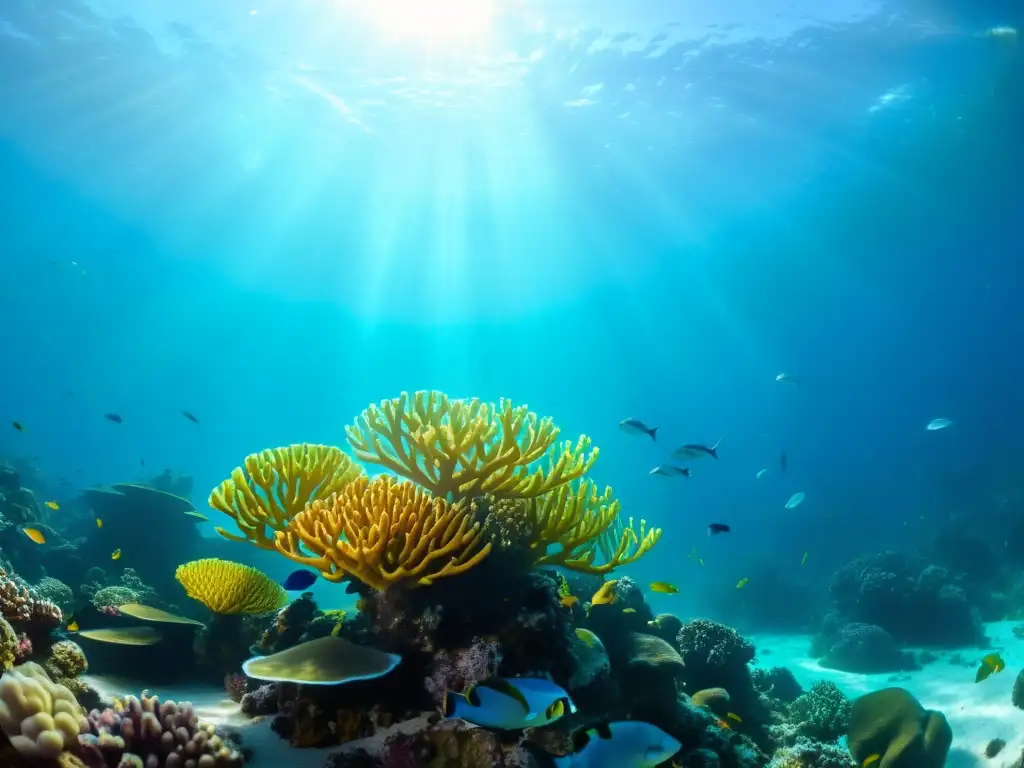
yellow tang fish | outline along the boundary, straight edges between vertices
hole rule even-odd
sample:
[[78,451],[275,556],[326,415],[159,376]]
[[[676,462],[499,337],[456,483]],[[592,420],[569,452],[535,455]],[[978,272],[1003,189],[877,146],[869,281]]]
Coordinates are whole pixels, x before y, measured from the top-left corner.
[[622,610],[624,614],[635,614],[636,610],[633,608],[626,608]]
[[66,629],[71,632],[75,632],[79,631],[79,626],[76,621],[72,621],[67,625]]
[[806,563],[808,556],[808,552],[805,552],[801,560],[801,565],[803,565]]
[[865,758],[861,765],[861,768],[866,768],[876,762],[879,761],[881,757],[880,754],[875,753]]
[[743,588],[749,581],[749,577],[743,577],[737,582],[736,586],[737,590]]
[[672,584],[665,582],[650,582],[650,589],[654,592],[668,594],[677,594],[680,590]]
[[98,528],[102,528],[103,526],[103,521],[102,519],[97,517],[95,520],[96,526]]
[[578,597],[570,595],[561,598],[560,601],[561,606],[566,608],[570,608],[575,605],[578,601]]
[[741,724],[743,720],[736,713],[728,712],[726,716],[729,719]]
[[615,589],[617,584],[617,580],[611,580],[603,583],[601,587],[595,592],[591,600],[592,605],[606,605],[614,604],[617,598],[615,593]]
[[117,549],[112,553],[111,558],[112,560],[116,560],[120,559],[121,555],[121,549]]
[[52,510],[59,510],[59,504],[55,501],[46,501],[44,505]]
[[600,641],[596,634],[589,630],[584,628],[577,628],[575,631],[576,636],[589,647],[593,647],[599,644]]
[[1000,654],[996,653],[991,653],[984,656],[978,669],[976,675],[976,683],[983,681],[993,674],[1003,671],[1006,665]]
[[35,543],[38,544],[45,544],[46,540],[45,536],[38,528],[24,528],[23,533]]

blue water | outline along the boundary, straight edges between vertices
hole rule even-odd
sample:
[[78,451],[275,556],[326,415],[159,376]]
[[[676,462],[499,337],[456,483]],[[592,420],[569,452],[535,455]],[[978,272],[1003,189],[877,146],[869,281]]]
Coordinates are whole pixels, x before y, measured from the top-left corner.
[[[286,0],[158,3],[153,0],[6,0],[0,8],[0,350],[0,411],[27,429],[0,431],[0,455],[34,461],[58,498],[80,486],[146,477],[168,467],[195,477],[197,506],[248,452],[299,441],[344,444],[344,428],[368,403],[431,387],[458,396],[509,397],[557,420],[567,437],[588,433],[602,449],[594,479],[614,485],[627,514],[661,525],[666,535],[632,575],[676,582],[691,607],[705,588],[733,583],[764,561],[795,570],[804,552],[803,580],[825,579],[845,557],[887,546],[911,548],[952,512],[985,515],[1016,482],[1022,428],[1020,264],[1024,117],[1024,46],[984,35],[994,25],[1024,26],[1024,12],[1013,3],[869,2],[734,4],[648,0],[501,4],[491,18],[455,37],[367,17],[366,5]],[[695,461],[689,481],[647,475],[676,444],[719,440],[721,460]],[[658,444],[621,433],[617,424],[630,415],[660,426]],[[954,420],[949,430],[925,432],[924,424],[940,415]],[[732,535],[708,539],[710,521],[730,523]],[[799,509],[782,509],[797,490],[808,495]],[[272,556],[263,563],[280,576],[290,567]],[[774,381],[783,370],[802,379],[798,387]],[[680,557],[696,547],[706,564]]]

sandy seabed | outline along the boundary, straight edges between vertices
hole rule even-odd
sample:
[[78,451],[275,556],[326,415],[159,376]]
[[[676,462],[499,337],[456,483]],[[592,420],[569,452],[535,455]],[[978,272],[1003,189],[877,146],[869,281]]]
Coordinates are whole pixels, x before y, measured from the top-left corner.
[[[937,660],[912,673],[861,675],[822,668],[806,655],[811,641],[807,635],[755,635],[751,637],[759,651],[759,661],[764,667],[781,666],[789,668],[804,688],[819,680],[833,680],[850,698],[891,685],[906,688],[928,708],[943,711],[953,729],[954,739],[946,768],[973,768],[1008,765],[1024,751],[1024,712],[1012,706],[1011,695],[1016,674],[1024,664],[1024,639],[1015,638],[1011,630],[1018,622],[999,622],[986,625],[986,633],[991,642],[991,649],[974,648],[936,652]],[[164,700],[191,701],[201,718],[239,733],[244,745],[254,753],[248,768],[322,768],[329,753],[339,749],[295,749],[270,730],[272,717],[252,721],[240,713],[238,705],[226,698],[223,689],[164,686],[149,688],[146,683],[107,676],[87,676],[88,681],[105,697],[139,693],[144,687]],[[1008,666],[1006,670],[980,683],[973,682],[978,660],[987,652],[1000,651]],[[987,743],[996,737],[1006,741],[1006,746],[997,759],[989,760],[983,755]],[[950,662],[956,656],[970,662],[969,666]]]

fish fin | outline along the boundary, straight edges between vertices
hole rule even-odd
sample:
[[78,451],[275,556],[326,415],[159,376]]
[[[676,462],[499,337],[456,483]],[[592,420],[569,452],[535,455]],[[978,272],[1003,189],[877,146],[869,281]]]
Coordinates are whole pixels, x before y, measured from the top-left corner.
[[649,432],[648,433],[650,436],[652,440],[656,442],[657,438],[656,435],[659,428],[658,426],[651,428]]
[[711,456],[717,460],[718,458],[717,450],[722,441],[722,438],[719,438],[715,444],[709,448],[708,452]]
[[[519,703],[523,709],[525,714],[530,715],[530,706],[523,693],[511,681],[501,678],[493,678],[479,682],[477,685],[489,688],[505,695]],[[477,694],[477,699],[479,702],[479,697]]]
[[604,740],[609,740],[613,737],[609,726],[607,723],[602,723],[591,730]]

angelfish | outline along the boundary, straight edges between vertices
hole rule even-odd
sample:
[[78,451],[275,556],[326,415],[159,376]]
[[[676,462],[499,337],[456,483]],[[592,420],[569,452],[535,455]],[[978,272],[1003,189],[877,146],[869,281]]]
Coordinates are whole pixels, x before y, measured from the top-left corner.
[[441,710],[443,717],[461,719],[478,726],[502,730],[512,730],[547,725],[559,719],[567,713],[576,713],[576,708],[566,691],[546,678],[490,678],[471,686],[462,694],[449,691],[444,696]]

